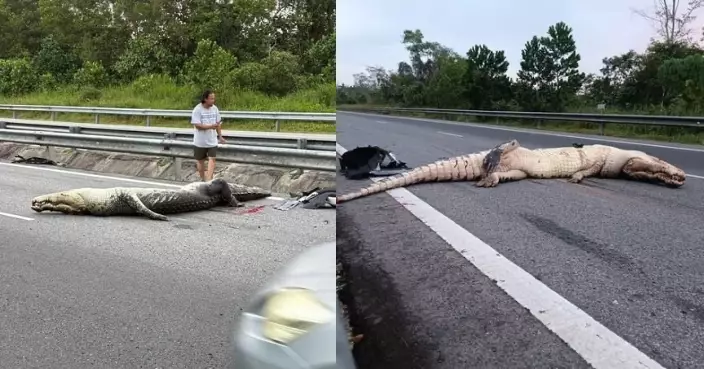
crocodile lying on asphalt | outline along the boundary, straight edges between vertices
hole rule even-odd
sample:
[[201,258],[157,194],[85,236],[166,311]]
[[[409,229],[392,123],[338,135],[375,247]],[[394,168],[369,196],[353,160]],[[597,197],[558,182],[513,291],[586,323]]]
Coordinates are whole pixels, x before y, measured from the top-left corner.
[[107,216],[140,214],[154,220],[169,220],[164,214],[169,214],[202,210],[208,209],[221,204],[233,207],[243,206],[238,201],[248,201],[267,197],[272,194],[262,188],[231,184],[220,178],[205,182],[194,182],[177,189],[141,188],[124,187],[102,188],[82,188],[63,191],[36,197],[32,200],[31,208],[37,212],[48,211],[55,211],[67,214]]
[[643,181],[665,185],[669,187],[681,187],[685,181],[685,171],[658,158],[637,150],[626,150],[600,144],[588,145],[574,145],[570,147],[532,149],[521,147],[514,139],[510,145],[499,145],[486,156],[496,158],[483,164],[483,177],[476,185],[480,187],[496,187],[500,182],[515,181],[527,178],[567,178],[570,183],[578,183],[589,177],[614,178],[624,177],[628,179]]
[[532,150],[521,147],[517,140],[512,140],[499,145],[492,149],[439,161],[421,166],[407,172],[383,179],[357,191],[337,196],[336,202],[340,203],[392,189],[420,183],[448,181],[477,181],[477,187],[488,187],[495,186],[498,180],[517,180],[529,177],[538,178],[570,178],[570,182],[579,182],[582,178],[598,175],[605,178],[615,178],[621,176],[636,180],[652,181],[675,187],[681,186],[685,180],[685,173],[680,169],[668,163],[640,151],[619,149],[614,147],[601,145],[590,145]]

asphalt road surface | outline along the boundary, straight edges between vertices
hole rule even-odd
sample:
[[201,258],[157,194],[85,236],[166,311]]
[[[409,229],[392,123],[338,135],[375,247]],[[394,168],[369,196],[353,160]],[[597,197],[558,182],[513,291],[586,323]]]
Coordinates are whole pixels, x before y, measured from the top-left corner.
[[[420,184],[406,188],[412,195],[398,201],[386,192],[340,204],[337,215],[338,252],[347,260],[352,288],[357,294],[355,311],[365,319],[356,321],[367,334],[356,350],[362,354],[362,368],[386,367],[405,360],[408,368],[588,368],[601,355],[593,344],[604,337],[568,327],[571,321],[551,321],[559,336],[538,319],[525,304],[562,299],[552,310],[577,311],[595,320],[612,333],[615,352],[627,361],[642,353],[665,368],[704,368],[704,197],[704,150],[691,146],[588,136],[538,133],[517,129],[495,129],[469,125],[440,123],[436,121],[338,112],[337,143],[346,149],[374,144],[389,150],[413,167],[452,156],[483,150],[514,137],[527,148],[568,146],[575,142],[607,144],[625,148],[643,150],[678,165],[690,175],[682,188],[676,189],[623,180],[586,179],[581,185],[559,180],[525,180],[487,189],[476,188],[470,183],[455,182]],[[450,245],[461,243],[464,236],[473,246],[484,242],[528,274],[509,271],[506,260],[478,267],[487,257],[467,258]],[[338,176],[339,194],[370,184],[370,180],[350,181]],[[484,273],[494,267],[513,281],[494,281]],[[541,282],[556,293],[555,297],[536,287]],[[439,232],[451,223],[461,230]],[[510,295],[498,285],[514,290]],[[526,285],[524,291],[510,286]],[[424,222],[415,215],[425,213]]]
[[285,212],[262,206],[278,202],[270,198],[246,203],[246,208],[217,208],[213,210],[173,215],[170,222],[153,221],[143,217],[96,217],[34,212],[29,208],[31,198],[38,195],[77,187],[153,187],[157,185],[123,181],[124,177],[114,178],[45,166],[20,166],[0,162],[0,364],[5,368],[221,368],[234,319],[253,293],[288,260],[312,244],[332,240],[335,233],[334,210],[309,210],[296,208]]

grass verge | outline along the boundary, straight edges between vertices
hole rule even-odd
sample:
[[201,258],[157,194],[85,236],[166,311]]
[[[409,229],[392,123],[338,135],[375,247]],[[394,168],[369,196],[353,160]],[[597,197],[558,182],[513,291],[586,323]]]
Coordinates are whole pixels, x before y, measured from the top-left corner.
[[[108,87],[101,90],[71,86],[19,96],[0,96],[0,104],[83,106],[101,107],[192,110],[198,102],[200,91],[192,86],[177,85],[172,80],[138,80],[129,85]],[[293,112],[335,112],[335,84],[329,83],[298,91],[283,97],[271,97],[258,92],[230,90],[216,92],[216,104],[221,111],[270,111]],[[336,129],[333,122],[280,121],[281,132],[334,133]],[[274,131],[276,122],[265,120],[224,120],[224,129],[229,130],[262,131]],[[101,115],[99,123],[146,126],[146,117],[136,117]],[[151,117],[150,126],[191,128],[189,118],[173,118]],[[81,123],[95,123],[95,116],[90,114],[58,113],[54,118],[58,121],[67,121]],[[39,112],[18,112],[16,118],[50,120],[52,114]],[[12,117],[12,111],[0,110],[0,117]]]
[[[578,133],[599,135],[599,124],[595,123],[563,121],[550,121],[542,122],[539,127],[534,120],[516,120],[476,117],[455,115],[402,112],[394,112],[390,115],[437,119],[451,121],[523,128],[528,128],[548,131],[570,133]],[[630,125],[607,123],[604,127],[604,136],[640,139],[688,144],[704,145],[704,129],[692,127],[677,127],[642,125]],[[337,110],[343,110],[365,112],[373,112],[373,110],[383,108],[382,106],[357,105],[340,105]]]

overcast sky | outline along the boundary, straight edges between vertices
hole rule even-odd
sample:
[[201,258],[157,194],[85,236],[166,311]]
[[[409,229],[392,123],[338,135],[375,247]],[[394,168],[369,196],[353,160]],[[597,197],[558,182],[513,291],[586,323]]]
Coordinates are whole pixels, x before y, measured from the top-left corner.
[[655,32],[651,24],[631,11],[633,7],[649,9],[653,2],[649,0],[497,0],[493,1],[461,0],[337,0],[337,83],[352,84],[352,74],[365,71],[366,66],[381,66],[395,70],[399,61],[408,61],[409,56],[401,42],[403,31],[407,29],[421,29],[426,41],[436,41],[449,47],[464,56],[472,45],[484,43],[492,50],[504,50],[510,64],[508,73],[512,78],[520,67],[521,51],[525,43],[535,35],[545,36],[549,26],[562,20],[572,27],[578,51],[581,55],[580,70],[587,72],[598,72],[603,57],[619,54],[632,49],[642,52]]

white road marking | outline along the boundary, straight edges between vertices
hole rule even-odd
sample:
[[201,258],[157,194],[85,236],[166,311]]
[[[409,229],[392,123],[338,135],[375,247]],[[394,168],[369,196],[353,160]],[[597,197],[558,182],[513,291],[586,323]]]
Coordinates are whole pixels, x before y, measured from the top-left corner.
[[[488,277],[496,281],[497,285],[564,341],[576,352],[596,369],[647,369],[666,369],[577,307],[456,223],[420,199],[404,188],[398,188],[387,191],[392,197],[437,234]],[[336,147],[340,155],[347,150],[337,143]],[[371,178],[377,182],[383,178]]]
[[693,175],[691,174],[687,174],[684,176],[689,177],[700,179],[704,179],[704,176]]
[[380,124],[387,124],[388,122],[380,120],[375,121]]
[[[35,170],[39,170],[87,177],[104,179],[127,182],[161,186],[179,188],[186,184],[185,183],[180,185],[133,179],[86,173],[74,171],[43,167],[29,166],[10,163],[4,163],[0,162],[0,165],[11,166]],[[279,201],[285,200],[285,198],[271,196],[264,199]]]
[[[615,143],[635,145],[650,147],[670,149],[684,151],[700,152],[704,153],[704,149],[671,146],[638,142],[621,140],[617,140],[605,138],[599,138],[579,136],[545,131],[531,131],[512,128],[478,124],[476,123],[463,123],[420,118],[395,116],[390,118],[400,119],[404,119],[420,121],[434,123],[473,127],[478,128],[533,134],[552,136],[594,141],[601,142]],[[351,112],[342,112],[347,113],[363,115],[376,116],[375,114]]]
[[0,212],[0,216],[2,216],[19,219],[27,221],[32,221],[35,219],[8,213]]
[[452,136],[456,137],[463,138],[463,136],[458,134],[450,133],[441,131],[437,131],[437,133],[445,135]]

